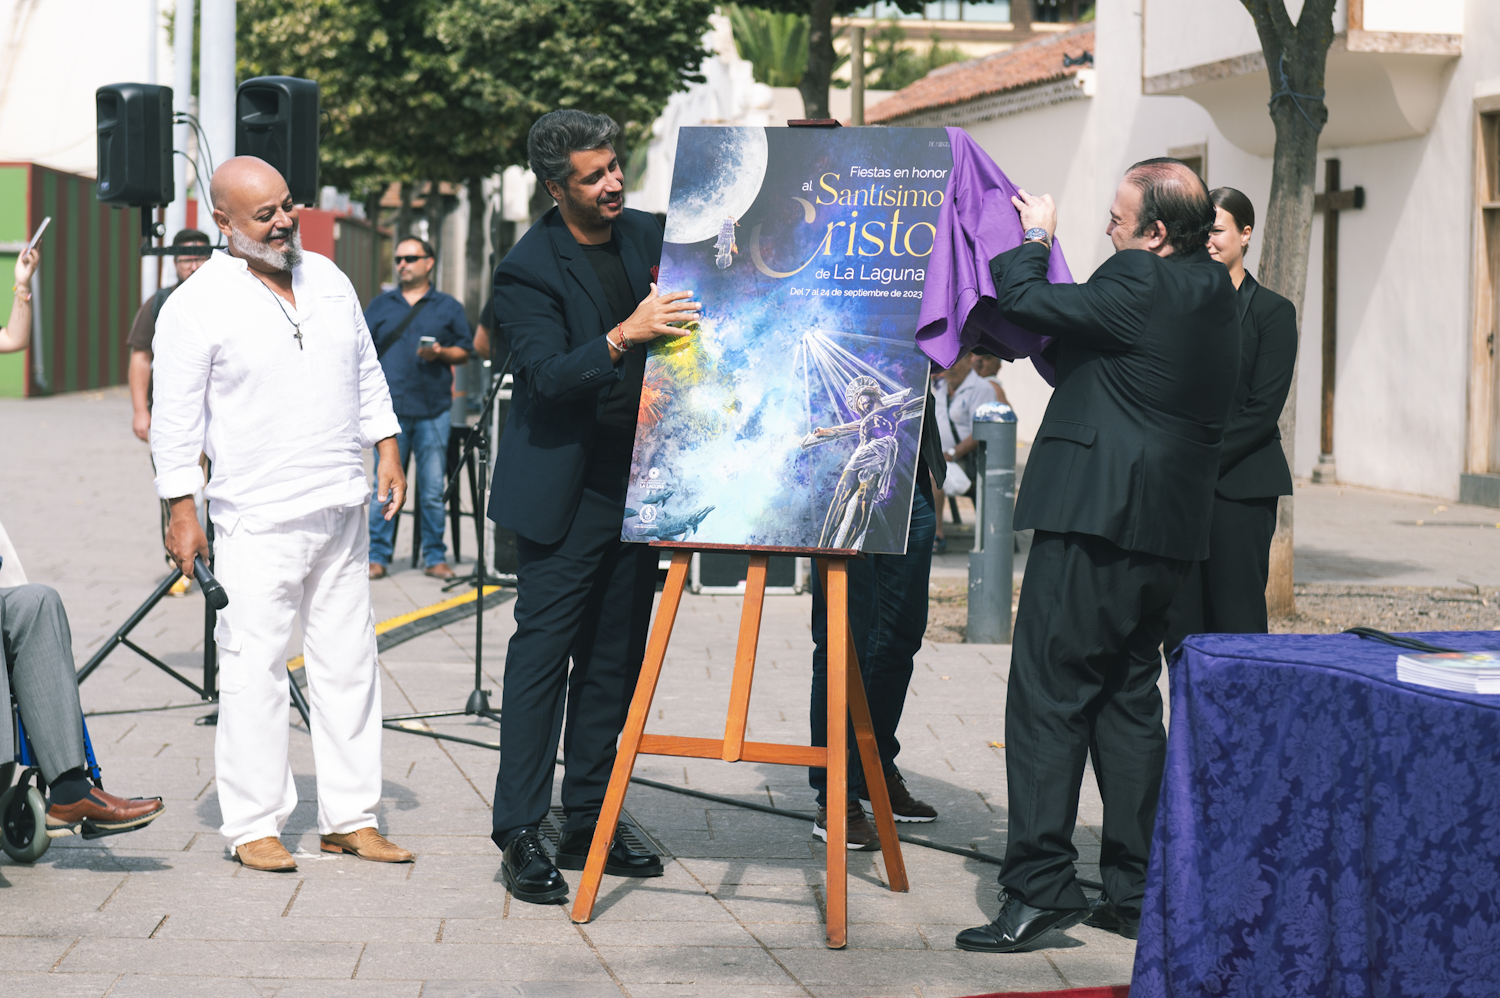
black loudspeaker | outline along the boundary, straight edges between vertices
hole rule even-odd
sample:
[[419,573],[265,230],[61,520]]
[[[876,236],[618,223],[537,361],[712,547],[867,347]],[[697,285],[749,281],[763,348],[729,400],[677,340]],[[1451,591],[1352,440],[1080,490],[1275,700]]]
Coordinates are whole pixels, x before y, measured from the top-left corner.
[[282,76],[249,78],[239,86],[236,99],[235,154],[256,156],[272,165],[285,177],[294,202],[303,205],[316,205],[319,192],[319,89],[316,82],[306,79]]
[[96,89],[97,163],[96,197],[99,202],[120,206],[151,206],[169,204],[174,200],[172,133],[172,88],[147,84],[121,83]]

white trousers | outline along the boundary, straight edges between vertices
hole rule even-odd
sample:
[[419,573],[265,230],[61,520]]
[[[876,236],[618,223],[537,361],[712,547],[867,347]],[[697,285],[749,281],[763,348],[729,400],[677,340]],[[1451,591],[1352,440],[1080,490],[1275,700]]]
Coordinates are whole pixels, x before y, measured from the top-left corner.
[[222,819],[221,833],[231,847],[279,833],[299,800],[288,758],[289,678],[286,654],[296,617],[302,621],[312,744],[317,775],[318,825],[321,835],[377,826],[376,813],[382,790],[382,727],[376,641],[368,578],[368,531],[364,506],[329,509],[271,527],[249,527],[243,520],[216,538],[214,571],[230,600],[217,622],[220,702],[215,749],[216,776]]

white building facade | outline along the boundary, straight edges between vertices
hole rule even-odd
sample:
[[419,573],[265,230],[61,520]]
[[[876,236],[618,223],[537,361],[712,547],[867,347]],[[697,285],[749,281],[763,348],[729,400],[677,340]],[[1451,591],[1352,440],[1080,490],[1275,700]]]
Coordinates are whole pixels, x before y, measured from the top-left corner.
[[[1333,448],[1339,482],[1500,506],[1500,367],[1493,359],[1500,258],[1500,7],[1492,0],[1351,0],[1341,0],[1327,72],[1329,119],[1320,143],[1317,191],[1322,192],[1326,158],[1341,162],[1341,188],[1364,187],[1364,207],[1340,213]],[[1107,0],[1099,3],[1088,64],[1000,91],[935,93],[924,108],[895,94],[885,112],[887,124],[962,124],[1021,187],[1058,198],[1059,236],[1076,279],[1083,280],[1113,250],[1103,230],[1119,176],[1135,160],[1173,154],[1199,165],[1210,187],[1233,186],[1248,195],[1264,218],[1275,139],[1266,105],[1272,90],[1254,24],[1239,0]],[[1323,216],[1313,220],[1296,387],[1295,474],[1307,477],[1319,460],[1323,325]],[[1023,363],[1005,381],[1022,417],[1022,438],[1039,423],[1048,389]],[[1026,59],[1026,46],[951,71],[956,76],[990,61]],[[1260,246],[1253,240],[1247,264],[1254,271]],[[995,65],[988,76],[1006,78]]]

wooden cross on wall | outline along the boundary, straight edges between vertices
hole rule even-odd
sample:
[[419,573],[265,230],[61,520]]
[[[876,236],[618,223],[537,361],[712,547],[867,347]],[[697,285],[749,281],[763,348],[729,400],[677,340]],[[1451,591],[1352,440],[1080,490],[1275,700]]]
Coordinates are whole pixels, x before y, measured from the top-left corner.
[[1365,202],[1365,191],[1362,186],[1346,189],[1340,189],[1340,160],[1332,158],[1325,160],[1325,192],[1315,196],[1314,210],[1324,214],[1324,234],[1322,268],[1322,301],[1323,305],[1320,452],[1319,461],[1312,473],[1312,481],[1322,483],[1333,483],[1336,479],[1334,453],[1333,420],[1336,376],[1339,216],[1342,211],[1362,209]]

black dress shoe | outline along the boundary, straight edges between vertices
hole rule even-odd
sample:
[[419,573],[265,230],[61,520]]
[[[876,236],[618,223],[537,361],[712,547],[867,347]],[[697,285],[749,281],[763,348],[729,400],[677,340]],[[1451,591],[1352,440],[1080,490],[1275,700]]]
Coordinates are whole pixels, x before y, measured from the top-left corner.
[[[605,873],[614,876],[640,878],[663,876],[663,866],[659,857],[652,853],[632,851],[625,841],[618,825],[615,836],[606,858]],[[594,828],[561,833],[556,858],[556,866],[568,870],[584,870],[594,835]]]
[[957,935],[956,944],[959,949],[977,952],[1005,953],[1023,949],[1051,929],[1065,929],[1080,923],[1088,914],[1088,909],[1043,909],[1030,906],[1008,893],[1004,893],[1000,912],[995,921],[989,924],[964,930]]
[[556,903],[566,900],[569,886],[548,857],[538,832],[525,830],[504,848],[501,872],[504,883],[515,899],[536,904]]
[[1118,907],[1104,895],[1092,900],[1084,924],[1116,933],[1127,939],[1134,940],[1138,939],[1140,922],[1139,911],[1133,914]]

